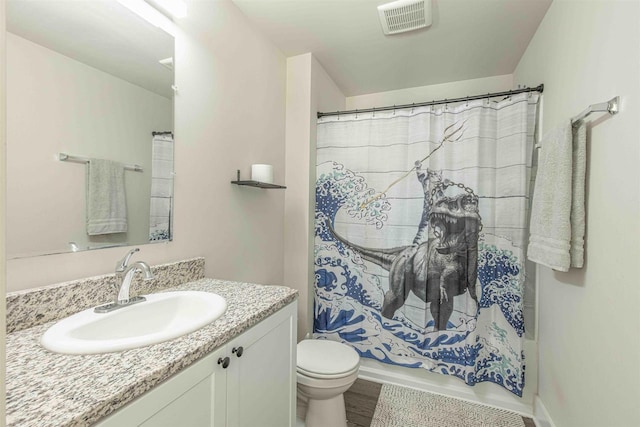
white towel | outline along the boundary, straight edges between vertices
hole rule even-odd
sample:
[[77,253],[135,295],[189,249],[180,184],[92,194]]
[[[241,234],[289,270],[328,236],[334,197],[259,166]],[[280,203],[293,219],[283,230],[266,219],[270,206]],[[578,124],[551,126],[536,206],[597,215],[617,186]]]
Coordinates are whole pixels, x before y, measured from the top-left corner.
[[530,225],[530,239],[528,247],[528,258],[533,261],[559,271],[568,271],[570,267],[582,268],[584,254],[585,206],[586,136],[585,123],[579,123],[574,126],[569,122],[547,132],[542,140],[542,148],[534,192]]
[[90,159],[88,168],[87,181],[87,235],[97,235],[127,232],[127,221],[124,179],[124,168],[122,164],[113,161],[98,159]]
[[571,267],[582,268],[584,261],[585,210],[585,191],[586,169],[586,127],[583,121],[573,126],[573,142],[572,189],[571,226],[571,246],[570,250],[571,260]]

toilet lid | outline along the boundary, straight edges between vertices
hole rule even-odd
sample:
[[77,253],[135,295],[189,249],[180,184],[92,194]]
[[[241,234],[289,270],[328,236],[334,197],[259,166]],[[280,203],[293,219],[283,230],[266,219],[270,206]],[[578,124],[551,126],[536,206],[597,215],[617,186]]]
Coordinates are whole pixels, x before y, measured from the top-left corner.
[[308,373],[322,375],[332,375],[348,373],[358,367],[359,363],[359,355],[354,349],[347,345],[333,341],[309,339],[300,342],[297,346],[297,366],[299,370]]

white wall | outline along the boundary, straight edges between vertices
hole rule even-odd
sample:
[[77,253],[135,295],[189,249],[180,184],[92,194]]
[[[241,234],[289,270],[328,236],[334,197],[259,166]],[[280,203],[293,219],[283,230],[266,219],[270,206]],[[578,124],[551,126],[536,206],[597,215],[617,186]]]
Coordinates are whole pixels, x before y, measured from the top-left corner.
[[348,97],[346,105],[347,109],[359,109],[424,102],[434,100],[447,99],[476,95],[484,93],[505,91],[513,89],[513,76],[510,74],[498,76],[445,83],[377,93]]
[[[4,295],[6,286],[6,275],[3,273],[6,271],[5,242],[5,216],[6,196],[5,192],[6,184],[6,158],[5,154],[6,146],[6,100],[4,96],[0,96],[0,166],[0,205],[0,246],[0,295]],[[0,2],[0,94],[6,93],[5,69],[6,61],[6,37],[5,2]],[[6,359],[5,354],[6,312],[5,299],[0,297],[0,378],[6,378]],[[5,381],[1,381],[0,388],[0,425],[3,425],[5,418]]]
[[[247,178],[252,163],[269,163],[275,166],[275,182],[284,182],[285,102],[286,62],[284,56],[261,35],[256,32],[241,12],[228,0],[211,2],[193,1],[188,3],[189,16],[179,21],[181,29],[176,38],[176,84],[179,90],[175,102],[176,171],[175,190],[174,242],[142,246],[137,258],[153,264],[196,256],[204,256],[206,260],[206,275],[210,277],[281,285],[283,277],[284,192],[235,186],[230,184],[239,168]],[[82,277],[113,272],[115,261],[126,253],[127,247],[12,260],[7,264],[8,290],[24,289]]]
[[285,285],[299,290],[298,319],[298,341],[312,331],[313,323],[313,295],[314,273],[313,262],[315,199],[316,141],[316,123],[318,111],[331,111],[344,109],[345,97],[321,65],[311,54],[306,54],[287,58],[287,103],[286,126],[286,177],[287,187],[285,199],[285,222],[284,267]]
[[560,124],[593,103],[605,101],[616,95],[622,97],[622,112],[616,116],[593,114],[588,128],[586,260],[584,268],[562,273],[539,267],[539,399],[557,427],[594,426],[627,427],[640,423],[640,341],[638,337],[640,293],[637,265],[640,258],[640,130],[638,126],[640,89],[640,3],[636,1],[595,1],[583,2],[556,0],[552,4],[514,73],[515,83],[532,85],[541,82],[545,84],[543,122],[545,130]]
[[[9,257],[64,252],[69,250],[68,242],[75,241],[80,247],[97,246],[111,242],[148,242],[151,177],[151,131],[173,130],[173,101],[8,32],[7,37],[7,102],[10,107],[7,113],[7,154],[10,161],[7,166],[8,187],[7,192],[7,252]],[[125,188],[127,207],[128,232],[99,236],[87,236],[86,229],[85,166],[74,163],[62,163],[54,158],[58,152],[87,157],[101,158],[143,166],[144,172],[125,171]]]

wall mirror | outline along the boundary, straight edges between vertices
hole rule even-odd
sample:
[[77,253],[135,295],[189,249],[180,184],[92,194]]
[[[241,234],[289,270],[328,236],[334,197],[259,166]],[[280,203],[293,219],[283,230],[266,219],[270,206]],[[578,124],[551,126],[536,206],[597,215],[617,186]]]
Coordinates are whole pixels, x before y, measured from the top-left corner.
[[[116,1],[7,0],[7,226],[6,249],[8,259],[108,247],[167,241],[172,239],[173,177],[173,71],[174,41],[173,37],[143,20]],[[97,228],[90,226],[96,223],[104,225]],[[125,171],[118,178],[120,166]],[[117,200],[105,205],[106,199]],[[120,203],[124,197],[126,208]]]

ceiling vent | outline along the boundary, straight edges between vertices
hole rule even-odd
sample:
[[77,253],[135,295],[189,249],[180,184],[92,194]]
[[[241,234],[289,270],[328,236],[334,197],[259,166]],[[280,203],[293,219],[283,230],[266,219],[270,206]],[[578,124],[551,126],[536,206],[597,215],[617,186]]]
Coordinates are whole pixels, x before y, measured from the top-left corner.
[[431,9],[431,0],[400,0],[393,2],[378,6],[378,11],[383,30],[385,35],[391,35],[411,31],[430,26],[432,22]]

